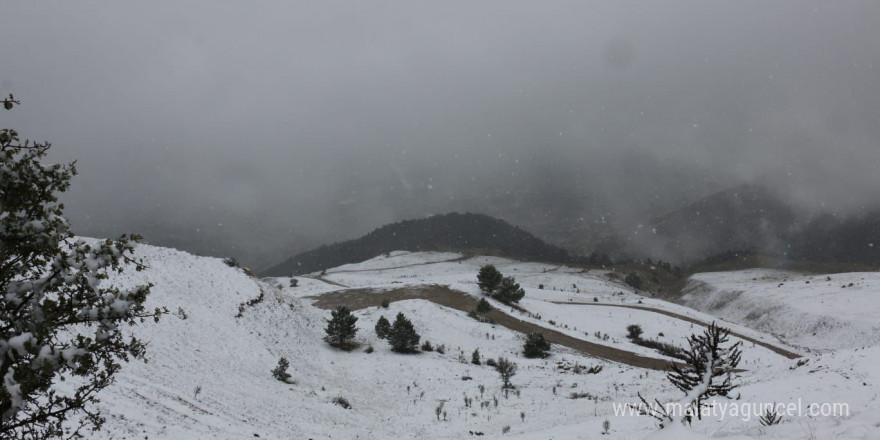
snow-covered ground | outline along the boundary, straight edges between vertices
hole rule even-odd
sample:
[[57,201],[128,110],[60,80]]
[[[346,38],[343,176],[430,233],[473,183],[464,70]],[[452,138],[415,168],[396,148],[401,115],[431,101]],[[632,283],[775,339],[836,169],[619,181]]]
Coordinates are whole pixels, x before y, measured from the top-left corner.
[[763,269],[754,269],[733,272],[694,274],[688,287],[689,293],[682,298],[682,302],[689,306],[765,332],[774,334],[792,344],[806,348],[823,350],[880,345],[880,273],[848,273],[828,275],[811,275]]
[[[641,296],[601,272],[483,257],[464,259],[455,254],[400,252],[298,279],[297,287],[290,288],[290,278],[256,280],[216,259],[194,256],[174,250],[143,245],[137,251],[150,268],[110,279],[124,286],[150,281],[154,285],[148,306],[165,306],[172,312],[158,324],[141,324],[132,331],[148,342],[149,363],[126,363],[115,384],[103,392],[100,407],[109,419],[97,438],[243,439],[333,438],[338,439],[459,438],[506,438],[531,439],[635,439],[658,434],[655,420],[642,416],[615,414],[615,406],[637,401],[636,393],[665,402],[682,397],[659,372],[612,363],[556,346],[548,359],[529,360],[520,355],[523,336],[506,328],[480,323],[459,312],[422,300],[395,301],[388,309],[370,308],[357,311],[360,348],[349,353],[334,349],[321,341],[327,311],[312,306],[310,297],[349,287],[388,288],[437,282],[477,296],[476,271],[489,261],[522,284],[527,292],[522,306],[538,318],[515,315],[589,341],[660,358],[659,354],[631,343],[624,335],[627,324],[641,324],[646,336],[681,345],[698,326],[655,312],[616,307],[562,304],[552,302],[593,302],[648,306],[706,320],[714,317],[679,305]],[[738,402],[849,402],[849,417],[791,417],[775,427],[761,427],[755,417],[702,420],[674,438],[880,438],[880,403],[878,397],[880,347],[849,348],[808,355],[801,363],[746,343]],[[395,354],[372,330],[380,314],[392,319],[399,311],[409,316],[422,338],[446,347],[445,353]],[[505,397],[494,369],[469,363],[474,348],[485,358],[509,357],[520,366],[512,381],[518,388]],[[269,374],[282,356],[290,360],[294,384],[280,383]],[[604,366],[599,374],[575,374],[558,368],[559,363]],[[744,321],[734,329],[769,342],[779,342],[773,337],[744,327],[752,323]],[[861,316],[864,304],[854,304],[852,310],[839,310],[839,319]],[[264,292],[265,299],[236,316],[242,303]],[[331,401],[342,396],[353,406],[346,410]],[[609,435],[601,435],[604,420],[611,422]],[[572,393],[589,393],[589,398],[570,399]],[[596,332],[609,335],[607,340],[595,337]]]

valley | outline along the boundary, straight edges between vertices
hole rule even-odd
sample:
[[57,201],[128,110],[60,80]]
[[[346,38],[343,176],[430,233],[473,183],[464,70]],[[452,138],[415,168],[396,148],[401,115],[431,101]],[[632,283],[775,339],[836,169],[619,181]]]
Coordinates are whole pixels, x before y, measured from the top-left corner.
[[[701,323],[716,321],[730,328],[743,343],[743,358],[737,377],[736,395],[745,402],[825,402],[832,396],[847,403],[851,412],[847,417],[789,417],[781,424],[762,428],[755,417],[696,421],[680,438],[799,438],[812,431],[819,438],[874,438],[876,423],[879,347],[871,346],[829,350],[802,337],[795,348],[731,315],[729,320],[637,292],[602,271],[489,257],[462,258],[460,254],[392,252],[369,260],[298,277],[294,288],[290,276],[255,279],[217,259],[192,256],[179,251],[142,245],[137,249],[150,268],[110,279],[121,286],[149,279],[155,284],[149,302],[165,305],[173,312],[158,325],[137,326],[131,331],[148,342],[148,363],[126,363],[117,382],[105,391],[100,406],[109,419],[97,438],[500,438],[533,439],[643,438],[658,433],[655,419],[626,413],[627,404],[638,402],[638,394],[666,402],[681,397],[659,369],[676,360],[627,339],[627,325],[640,324],[646,337],[682,346],[687,336],[703,329]],[[526,294],[515,309],[493,301],[492,323],[480,322],[467,315],[481,295],[475,281],[477,270],[490,263],[522,285]],[[391,319],[400,312],[410,318],[423,341],[430,341],[434,351],[415,354],[395,354],[372,330],[380,315]],[[357,319],[356,349],[346,352],[322,342],[329,307],[343,304],[350,306]],[[494,368],[470,363],[475,348],[484,360],[506,357],[520,366],[512,381],[516,388],[505,391]],[[522,355],[523,332],[538,329],[555,343],[546,359],[526,359]],[[290,360],[291,383],[278,382],[269,373],[281,356]],[[720,276],[705,274],[692,277],[703,283],[729,286]],[[236,314],[239,304],[262,297],[256,302]],[[351,404],[348,410],[332,402],[341,397]],[[864,273],[865,279],[880,279],[876,274]],[[611,425],[607,434],[602,434],[605,420]]]

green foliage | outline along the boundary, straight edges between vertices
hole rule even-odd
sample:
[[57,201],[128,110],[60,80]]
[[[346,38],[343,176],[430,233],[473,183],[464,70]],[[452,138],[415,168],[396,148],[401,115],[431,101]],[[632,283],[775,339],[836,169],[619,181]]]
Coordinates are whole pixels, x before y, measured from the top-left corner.
[[476,312],[480,314],[485,314],[491,312],[493,309],[492,305],[484,298],[480,298],[479,302],[477,304],[476,308]]
[[393,351],[403,353],[410,353],[416,351],[420,340],[420,336],[415,330],[412,324],[402,313],[398,313],[394,323],[388,336],[388,340]]
[[357,332],[356,322],[358,318],[352,315],[349,309],[343,305],[331,311],[331,317],[325,330],[326,334],[324,340],[333,346],[341,348],[349,348],[350,339],[353,339]]
[[286,383],[290,383],[291,379],[291,375],[287,371],[289,367],[289,362],[286,358],[282,357],[279,360],[278,364],[271,372],[274,378],[278,380]]
[[493,296],[498,300],[506,304],[513,303],[517,303],[524,297],[525,293],[518,283],[516,283],[513,277],[504,277],[502,280],[497,293]]
[[384,316],[380,316],[375,326],[375,331],[377,336],[381,339],[387,339],[391,331],[391,325],[389,321]]
[[502,281],[502,274],[496,269],[494,265],[485,265],[480,268],[477,278],[478,280],[478,285],[482,292],[483,292],[487,295],[493,295],[498,289]]
[[627,338],[632,340],[636,340],[640,339],[641,335],[643,334],[643,330],[640,326],[636,324],[631,325],[627,326]]
[[523,353],[526,358],[544,358],[548,356],[551,348],[550,342],[546,340],[543,334],[539,332],[535,332],[527,335],[524,345],[524,349]]
[[510,381],[513,376],[515,375],[518,368],[517,364],[503,357],[499,357],[497,364],[495,367],[499,374],[501,378],[502,382],[502,388],[507,389],[514,388]]
[[480,354],[478,349],[475,349],[473,353],[472,354],[472,358],[471,363],[475,365],[481,365],[481,363]]
[[[71,178],[77,173],[74,164],[43,164],[51,144],[21,141],[17,131],[3,128],[0,132],[0,381],[0,438],[44,438],[61,434],[64,421],[77,414],[79,422],[66,426],[65,435],[70,438],[83,437],[83,430],[100,428],[104,420],[92,406],[101,390],[111,384],[123,361],[145,358],[146,345],[124,332],[125,328],[151,319],[157,321],[165,309],[145,310],[145,304],[151,285],[141,285],[127,290],[102,284],[111,273],[121,273],[124,268],[145,269],[143,263],[132,256],[139,236],[123,236],[116,240],[88,241],[76,239],[63,215],[63,207],[57,196],[69,189]],[[1,102],[8,111],[19,103],[11,95]],[[65,392],[58,393],[55,384],[66,379]]]
[[639,275],[633,272],[629,274],[625,277],[624,282],[635,289],[641,289],[643,285],[643,281]]

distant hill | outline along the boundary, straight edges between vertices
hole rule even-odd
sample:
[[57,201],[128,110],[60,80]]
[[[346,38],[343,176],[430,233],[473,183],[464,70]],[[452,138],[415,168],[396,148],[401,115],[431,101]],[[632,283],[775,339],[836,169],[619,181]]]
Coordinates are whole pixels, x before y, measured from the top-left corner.
[[545,243],[528,232],[503,221],[486,215],[450,213],[421,219],[408,220],[383,226],[358,239],[323,246],[294,256],[263,272],[262,276],[286,276],[303,274],[366,260],[385,253],[397,250],[414,251],[451,251],[464,252],[471,251],[530,261],[567,262],[571,259],[565,250]]
[[821,262],[853,263],[867,265],[880,265],[880,211],[844,217],[827,214],[818,215],[801,212],[762,186],[747,184],[718,192],[651,220],[632,241],[630,247],[641,253],[679,263],[687,264],[720,258],[729,253],[752,253],[786,259]]
[[740,185],[705,197],[650,221],[635,239],[635,247],[661,258],[679,262],[691,262],[701,260],[731,250],[767,250],[775,247],[796,225],[797,214],[790,206],[764,188],[753,185]]
[[874,266],[880,265],[880,211],[875,210],[859,214],[842,217],[827,214],[816,217],[807,223],[804,228],[792,234],[788,242],[787,254],[793,258],[812,261],[850,263]]

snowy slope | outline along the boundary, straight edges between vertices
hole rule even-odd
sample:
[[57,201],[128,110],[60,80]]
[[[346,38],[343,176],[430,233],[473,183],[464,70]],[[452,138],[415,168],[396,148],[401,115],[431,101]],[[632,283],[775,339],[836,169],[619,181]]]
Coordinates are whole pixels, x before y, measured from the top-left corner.
[[[477,438],[470,433],[483,432],[482,438],[559,439],[633,439],[657,433],[653,418],[615,414],[613,405],[636,401],[636,392],[665,401],[681,398],[659,372],[615,364],[555,346],[549,359],[527,360],[520,355],[523,336],[502,327],[479,323],[460,312],[422,300],[395,301],[387,310],[375,307],[357,311],[361,349],[344,353],[321,342],[327,312],[311,306],[312,296],[350,287],[395,287],[438,282],[478,296],[475,274],[480,265],[491,262],[523,284],[528,292],[522,306],[543,318],[523,318],[598,343],[593,332],[609,333],[607,344],[652,356],[651,352],[631,343],[623,336],[626,324],[639,323],[651,334],[662,332],[670,342],[681,343],[692,327],[671,317],[641,310],[555,303],[551,301],[602,301],[664,308],[689,316],[708,316],[687,308],[638,295],[599,272],[481,257],[463,260],[456,254],[396,253],[360,264],[328,270],[323,282],[319,274],[297,278],[298,286],[292,289],[288,278],[256,280],[218,260],[150,246],[140,246],[137,252],[151,268],[139,273],[132,271],[110,281],[126,286],[149,281],[155,285],[148,306],[163,305],[173,312],[157,324],[142,324],[131,331],[149,342],[148,363],[126,363],[115,384],[102,393],[101,410],[108,415],[107,425],[95,438],[205,439],[286,438],[394,439],[403,438]],[[795,418],[770,428],[760,428],[756,420],[704,420],[682,435],[697,438],[708,435],[741,438],[877,438],[880,348],[854,349],[811,355],[804,366],[761,348],[747,346],[739,393],[744,401],[787,401],[798,397],[811,401],[849,399],[853,412],[848,418]],[[392,319],[399,312],[406,313],[424,339],[446,347],[445,354],[396,355],[371,331],[380,314]],[[504,398],[496,371],[468,363],[475,347],[486,357],[508,356],[520,365],[513,382],[518,390]],[[269,374],[281,356],[289,358],[295,384],[283,384]],[[577,374],[559,369],[557,363],[604,366],[599,374]],[[237,316],[240,304],[264,292],[264,300]],[[352,402],[348,410],[331,403],[338,395]],[[601,436],[603,420],[611,421],[611,433]],[[435,411],[442,401],[446,417],[438,421]],[[588,393],[595,398],[570,399],[571,393]],[[775,338],[752,331],[755,336],[771,341]],[[465,397],[473,400],[472,407],[465,407]]]
[[765,332],[774,334],[792,344],[814,349],[852,348],[880,344],[880,273],[848,273],[828,275],[810,275],[762,269],[730,272],[697,274],[693,276],[682,300],[683,304]]

